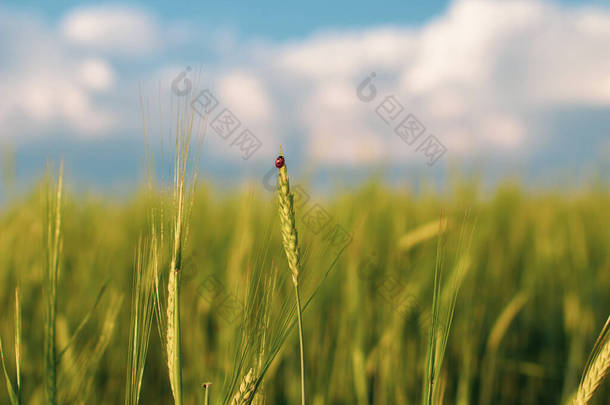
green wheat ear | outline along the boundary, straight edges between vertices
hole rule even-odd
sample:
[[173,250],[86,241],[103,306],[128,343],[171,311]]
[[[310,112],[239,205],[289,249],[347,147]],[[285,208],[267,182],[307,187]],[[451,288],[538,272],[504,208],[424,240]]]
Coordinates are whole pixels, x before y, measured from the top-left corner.
[[300,256],[298,246],[298,236],[295,223],[294,198],[290,190],[290,185],[285,163],[279,170],[278,177],[278,188],[279,210],[281,225],[281,230],[284,248],[294,284],[298,284],[298,278],[300,266]]
[[279,211],[283,244],[292,278],[294,286],[297,311],[297,318],[299,333],[300,363],[301,377],[301,404],[305,405],[305,375],[304,352],[302,317],[298,279],[300,267],[300,257],[298,245],[298,236],[295,223],[294,198],[290,190],[289,180],[284,158],[281,154],[276,160],[276,166],[279,170],[278,175],[278,189]]
[[610,318],[609,316],[595,344],[586,366],[577,392],[573,400],[573,405],[585,405],[589,404],[595,393],[601,385],[604,379],[610,372]]
[[239,387],[239,390],[235,394],[231,402],[231,405],[250,405],[254,398],[255,391],[256,379],[253,375],[253,370],[254,369],[250,368]]

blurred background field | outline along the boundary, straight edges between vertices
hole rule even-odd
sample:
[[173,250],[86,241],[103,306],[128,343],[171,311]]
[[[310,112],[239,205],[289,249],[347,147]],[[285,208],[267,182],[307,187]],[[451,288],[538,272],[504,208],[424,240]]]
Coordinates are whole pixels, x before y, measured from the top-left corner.
[[[431,306],[433,274],[440,220],[447,228],[443,251],[447,261],[447,279],[451,280],[453,263],[464,257],[472,263],[462,282],[441,379],[446,404],[564,404],[577,387],[587,357],[610,309],[610,193],[606,185],[593,183],[576,191],[530,191],[515,182],[499,183],[492,192],[483,192],[476,182],[459,180],[441,192],[388,188],[373,180],[352,191],[297,201],[297,222],[305,252],[304,277],[319,282],[340,250],[344,249],[304,315],[308,395],[310,404],[420,404]],[[111,404],[123,402],[135,252],[139,235],[146,232],[150,202],[144,190],[123,201],[74,194],[68,188],[63,206],[63,254],[58,296],[58,347],[62,348],[94,302],[103,284],[107,282],[100,304],[78,338],[62,359],[58,385],[62,403],[90,403]],[[201,403],[200,383],[212,381],[212,397],[220,395],[223,379],[233,366],[229,355],[238,343],[230,337],[240,325],[237,319],[251,264],[263,256],[270,268],[279,267],[281,280],[289,280],[278,225],[274,195],[258,183],[221,194],[214,187],[201,183],[196,192],[183,270],[182,307],[185,401],[190,404]],[[12,351],[14,294],[19,285],[23,320],[23,382],[25,403],[42,404],[44,302],[42,296],[44,252],[43,239],[45,200],[43,186],[6,202],[0,214],[0,329],[9,371],[15,371]],[[295,403],[299,394],[297,335],[293,332],[265,378],[264,391],[269,404]],[[169,404],[171,394],[158,334],[154,326],[142,392],[142,404]],[[471,247],[459,249],[455,241],[463,226],[475,226]],[[610,403],[610,390],[606,381],[594,403]],[[116,323],[108,337],[103,332],[116,310]],[[9,401],[4,386],[0,391],[1,404]],[[319,212],[324,221],[313,221],[311,215]]]

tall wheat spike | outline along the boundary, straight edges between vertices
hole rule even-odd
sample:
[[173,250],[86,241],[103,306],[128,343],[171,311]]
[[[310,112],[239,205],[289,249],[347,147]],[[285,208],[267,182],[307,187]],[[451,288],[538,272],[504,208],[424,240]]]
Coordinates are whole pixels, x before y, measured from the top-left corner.
[[585,405],[590,402],[594,394],[610,371],[610,316],[609,316],[595,344],[586,366],[577,392],[573,400],[574,405]]
[[442,219],[438,222],[439,227],[436,251],[436,260],[434,273],[432,310],[428,340],[428,347],[422,400],[424,405],[442,404],[442,384],[439,384],[439,379],[453,319],[458,294],[464,277],[470,266],[470,258],[468,253],[474,232],[474,226],[466,225],[469,217],[469,210],[464,214],[463,223],[457,240],[457,251],[461,256],[456,258],[453,280],[446,288],[447,296],[441,295],[444,276],[445,259],[444,257],[445,239],[443,227],[447,227],[447,222]]
[[[180,311],[181,274],[183,263],[183,250],[188,238],[188,224],[193,202],[193,195],[197,182],[197,163],[200,157],[205,126],[191,106],[192,95],[197,94],[198,78],[191,93],[171,100],[170,112],[175,115],[167,127],[163,121],[163,105],[159,95],[159,130],[158,134],[161,138],[162,156],[165,149],[163,138],[168,133],[173,144],[169,149],[173,155],[172,180],[168,200],[165,192],[161,193],[163,198],[152,200],[154,204],[150,214],[150,241],[153,245],[152,257],[153,291],[153,313],[166,356],[170,385],[175,405],[183,405],[182,362]],[[154,132],[149,124],[150,114],[148,101],[140,94],[143,127],[146,140],[146,155],[148,178],[148,189],[151,196],[157,193],[156,186],[156,173],[152,140],[151,136]],[[167,269],[168,280],[166,286],[162,286],[160,265],[167,257],[169,262]],[[170,222],[170,227],[166,237],[166,221]],[[162,293],[165,289],[167,296]],[[198,147],[193,150],[192,145]]]
[[253,375],[253,370],[254,369],[250,368],[239,387],[239,390],[235,394],[231,402],[231,405],[247,405],[251,404],[254,398],[255,388],[256,384],[256,380]]
[[295,222],[294,197],[291,191],[284,157],[280,156],[276,161],[276,166],[279,170],[278,175],[278,189],[279,211],[283,244],[289,267],[292,274],[292,279],[295,290],[295,296],[297,308],[297,317],[299,332],[301,378],[301,404],[305,405],[305,379],[304,350],[302,324],[302,313],[300,299],[298,279],[300,270],[300,255],[298,243],[298,236]]
[[157,246],[153,241],[149,246],[140,239],[136,253],[136,261],[133,284],[133,294],[131,312],[127,375],[125,405],[137,405],[139,401],[151,330],[154,314],[154,250]]
[[167,329],[166,344],[168,367],[171,386],[175,404],[182,405],[182,367],[180,321],[180,271],[182,267],[182,248],[184,233],[185,193],[186,169],[190,138],[190,130],[185,135],[178,133],[176,140],[176,149],[174,187],[174,205],[175,203],[172,255],[169,272],[167,307]]
[[284,164],[279,168],[278,177],[279,182],[278,189],[279,211],[281,223],[281,230],[284,248],[288,262],[289,268],[292,274],[293,284],[298,285],[298,279],[300,268],[300,253],[298,247],[298,235],[295,222],[294,199],[293,195],[290,190],[290,185],[286,165]]
[[167,332],[165,340],[170,383],[175,405],[183,405],[182,380],[182,361],[180,311],[180,287],[183,250],[188,234],[188,220],[190,216],[197,176],[197,169],[196,164],[201,148],[196,148],[192,157],[191,145],[195,123],[195,115],[189,108],[188,100],[186,98],[178,109],[175,132],[173,193],[172,222],[171,258],[169,270],[167,306],[166,311]]
[[47,212],[45,236],[46,248],[45,288],[46,302],[45,341],[44,358],[45,356],[45,386],[46,400],[48,405],[57,405],[57,352],[55,344],[56,329],[57,285],[60,269],[59,258],[61,254],[62,247],[61,240],[61,205],[63,178],[63,161],[61,162],[59,177],[57,183],[57,188],[55,194],[50,189],[50,180],[47,176]]

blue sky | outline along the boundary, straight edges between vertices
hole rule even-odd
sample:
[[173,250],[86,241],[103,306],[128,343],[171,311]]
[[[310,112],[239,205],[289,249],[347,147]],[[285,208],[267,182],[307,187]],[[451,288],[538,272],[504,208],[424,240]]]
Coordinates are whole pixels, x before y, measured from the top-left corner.
[[[192,82],[199,78],[199,90],[208,89],[219,105],[210,115],[208,125],[226,107],[241,124],[226,141],[213,128],[207,127],[202,163],[203,174],[213,180],[259,178],[282,145],[295,171],[321,177],[330,172],[358,181],[383,168],[397,181],[410,172],[441,179],[454,165],[484,167],[484,176],[495,179],[516,173],[525,178],[561,178],[566,173],[608,172],[610,145],[610,6],[601,1],[458,0],[417,2],[391,1],[382,4],[314,1],[296,5],[284,2],[187,2],[177,5],[161,1],[117,3],[60,1],[48,2],[4,2],[0,7],[0,133],[1,160],[7,150],[16,150],[18,179],[24,185],[41,176],[47,157],[53,160],[64,158],[70,180],[92,189],[126,189],[142,178],[143,142],[139,93],[154,104],[161,98],[165,113],[181,98],[171,92],[171,81],[184,71]],[[359,95],[358,88],[372,72],[376,97],[369,102]],[[246,160],[238,140],[247,140],[250,133],[262,145]],[[422,131],[400,133],[399,127],[415,122]],[[158,122],[158,114],[153,111],[147,121]],[[194,99],[200,95],[194,90],[184,97]]]
[[[255,3],[244,1],[222,2],[212,2],[190,1],[177,4],[165,1],[131,2],[120,3],[150,10],[169,19],[188,19],[205,26],[235,29],[244,35],[252,35],[275,39],[283,39],[307,35],[318,29],[331,27],[360,28],[376,25],[393,24],[418,24],[443,11],[449,2],[445,1],[433,0],[423,2],[387,1],[380,5],[342,0],[331,2],[315,0],[300,4],[277,1],[259,1]],[[52,2],[10,1],[4,3],[13,7],[26,8],[42,13],[50,18],[60,18],[73,7],[98,5],[99,2],[56,1]]]

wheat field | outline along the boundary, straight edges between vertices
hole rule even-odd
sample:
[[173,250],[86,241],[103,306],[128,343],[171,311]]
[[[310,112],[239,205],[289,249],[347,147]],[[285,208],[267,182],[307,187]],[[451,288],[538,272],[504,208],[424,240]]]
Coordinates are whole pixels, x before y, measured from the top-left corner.
[[[82,195],[61,184],[61,170],[49,168],[49,177],[30,192],[7,201],[0,215],[0,301],[3,307],[0,329],[6,383],[0,391],[1,403],[38,404],[293,404],[302,401],[311,404],[527,404],[610,403],[610,389],[603,377],[608,373],[608,325],[603,328],[610,311],[610,192],[598,182],[574,191],[532,191],[511,180],[486,191],[474,181],[458,180],[444,191],[397,189],[373,180],[354,190],[317,195],[292,175],[291,188],[272,192],[257,181],[230,192],[221,192],[205,182],[204,175],[190,176],[183,161],[167,192],[153,192],[145,184],[127,200]],[[281,214],[288,201],[293,213]],[[302,315],[302,344],[297,319]]]

